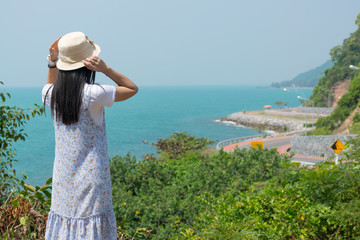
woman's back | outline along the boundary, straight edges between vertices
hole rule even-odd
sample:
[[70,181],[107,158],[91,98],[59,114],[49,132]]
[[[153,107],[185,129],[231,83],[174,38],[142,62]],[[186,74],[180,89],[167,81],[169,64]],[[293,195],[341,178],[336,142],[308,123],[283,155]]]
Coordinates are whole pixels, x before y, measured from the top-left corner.
[[[112,205],[112,197],[104,115],[104,106],[111,107],[114,102],[126,100],[136,94],[137,86],[127,77],[112,69],[99,57],[100,47],[92,42],[87,36],[79,32],[67,34],[53,43],[50,48],[48,77],[47,82],[43,89],[43,102],[50,107],[54,122],[56,147],[53,174],[52,204],[48,218],[45,239],[80,239],[111,240],[117,238],[116,225],[116,219]],[[95,72],[102,72],[119,86],[99,85],[94,84],[95,78]]]
[[[49,232],[53,232],[52,236],[58,235],[62,235],[62,228],[71,236],[74,236],[69,239],[79,239],[84,236],[89,239],[93,237],[96,239],[116,239],[116,221],[112,206],[112,200],[110,176],[109,161],[107,150],[106,130],[104,120],[100,124],[95,122],[89,110],[89,103],[91,96],[87,95],[88,90],[85,86],[83,96],[83,103],[80,110],[79,120],[76,124],[66,125],[59,121],[54,120],[55,136],[56,145],[53,175],[52,203],[48,221],[51,226],[55,226]],[[94,236],[95,233],[102,236]]]

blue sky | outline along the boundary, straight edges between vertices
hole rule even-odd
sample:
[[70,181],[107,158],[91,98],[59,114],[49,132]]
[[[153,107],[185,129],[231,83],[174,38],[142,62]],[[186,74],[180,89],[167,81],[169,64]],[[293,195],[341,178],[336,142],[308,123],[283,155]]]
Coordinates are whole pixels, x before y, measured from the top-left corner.
[[[302,72],[317,67],[329,59],[329,50],[336,45],[341,44],[356,28],[354,21],[360,10],[360,0],[271,0],[221,0],[136,0],[70,1],[21,0],[17,1],[2,1],[0,11],[0,45],[2,49],[0,60],[0,81],[5,82],[6,86],[41,86],[46,82],[47,68],[46,58],[49,45],[58,37],[73,31],[82,31],[102,47],[101,57],[113,68],[125,74],[140,86],[153,85],[267,85],[275,81],[289,80]],[[102,74],[97,74],[100,83],[112,84]]]

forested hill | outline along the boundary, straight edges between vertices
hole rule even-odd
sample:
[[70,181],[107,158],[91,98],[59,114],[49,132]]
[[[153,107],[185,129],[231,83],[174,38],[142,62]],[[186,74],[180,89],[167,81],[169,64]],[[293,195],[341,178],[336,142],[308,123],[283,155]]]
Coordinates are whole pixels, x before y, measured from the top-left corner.
[[320,66],[305,72],[298,75],[294,78],[292,80],[279,82],[277,83],[273,83],[272,82],[271,87],[315,87],[317,84],[319,79],[324,76],[324,72],[328,69],[333,66],[333,61],[329,60]]
[[354,33],[351,33],[349,37],[343,41],[342,45],[336,46],[330,50],[330,55],[335,65],[325,71],[325,76],[318,80],[318,84],[313,90],[313,94],[311,98],[315,103],[316,106],[323,107],[327,106],[330,101],[331,104],[334,100],[333,91],[337,83],[342,82],[348,79],[352,79],[354,75],[358,73],[358,70],[354,70],[349,68],[350,65],[358,66],[360,62],[360,13],[355,22],[358,27]]

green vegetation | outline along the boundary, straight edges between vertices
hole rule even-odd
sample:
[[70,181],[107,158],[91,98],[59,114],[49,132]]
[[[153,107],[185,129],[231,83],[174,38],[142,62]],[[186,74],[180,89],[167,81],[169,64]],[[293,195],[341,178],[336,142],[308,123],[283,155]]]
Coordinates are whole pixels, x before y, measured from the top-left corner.
[[[180,154],[176,160],[168,157],[149,158],[139,161],[129,155],[122,157],[114,157],[111,163],[114,208],[120,224],[128,236],[139,231],[143,232],[142,239],[310,239],[351,239],[360,236],[360,214],[358,210],[360,206],[358,187],[360,183],[360,165],[356,163],[344,163],[335,167],[331,161],[311,168],[303,168],[294,163],[290,163],[290,157],[280,155],[274,150],[262,150],[253,148],[249,150],[237,150],[232,154],[221,152],[212,156],[204,156],[192,149]],[[347,146],[351,151],[346,158],[359,160],[359,153],[360,139],[353,139]]]
[[[350,37],[344,40],[342,45],[338,45],[331,49],[330,53],[334,66],[325,71],[325,76],[319,80],[318,84],[313,90],[313,95],[311,96],[311,100],[314,100],[315,105],[319,107],[325,107],[332,103],[334,99],[333,100],[332,90],[336,83],[349,79],[353,78],[354,74],[357,73],[357,70],[353,70],[348,67],[351,65],[357,65],[360,61],[360,27],[354,33],[350,34]],[[359,27],[358,21],[360,14],[359,14],[355,22]]]
[[360,134],[360,123],[354,123],[353,125],[349,127],[350,133],[353,134]]
[[[13,167],[13,163],[18,160],[15,159],[16,154],[12,144],[20,140],[24,142],[27,136],[24,131],[24,127],[32,115],[32,117],[43,114],[44,109],[36,104],[34,109],[25,109],[15,106],[10,106],[6,104],[6,100],[12,96],[8,93],[4,92],[0,92],[0,187],[0,239],[10,239],[15,236],[18,239],[39,239],[44,235],[45,231],[44,224],[46,220],[46,216],[51,204],[51,195],[49,191],[51,182],[51,178],[47,180],[45,185],[41,187],[38,186],[34,187],[25,183],[26,175],[18,174]],[[1,81],[0,85],[4,85]]]
[[[198,217],[198,222],[187,228],[194,231],[193,235],[197,235],[203,239],[353,239],[359,235],[359,230],[355,230],[359,227],[359,193],[355,189],[360,180],[358,174],[360,173],[358,166],[344,165],[340,167],[335,167],[329,164],[325,164],[310,170],[290,168],[280,176],[260,186],[255,184],[248,190],[235,195],[231,194],[223,194],[218,197],[206,195],[198,199],[204,203],[204,209]],[[342,183],[338,184],[340,178]]]
[[[279,155],[275,149],[236,149],[234,153],[223,152],[204,154],[206,147],[214,142],[205,138],[197,138],[184,133],[175,133],[171,136],[151,144],[158,149],[158,156],[147,155],[140,161],[128,154],[124,156],[115,156],[110,163],[114,210],[117,217],[119,239],[354,239],[360,237],[360,163],[345,163],[335,166],[328,162],[309,168],[305,168],[290,162],[290,156]],[[0,96],[2,100],[0,130],[1,150],[1,171],[0,239],[44,239],[47,214],[51,203],[51,178],[42,186],[31,186],[24,183],[26,176],[18,177],[12,167],[15,155],[10,143],[19,140],[24,140],[23,126],[31,115],[42,114],[42,109],[29,110],[6,106],[5,101],[8,95],[1,92]],[[360,161],[360,138],[353,138],[346,145],[348,151],[346,159]]]
[[[0,143],[0,184],[1,188],[0,205],[1,205],[5,202],[4,196],[10,195],[12,190],[19,190],[19,184],[21,180],[26,178],[26,176],[18,176],[13,166],[13,162],[16,161],[15,156],[15,150],[12,146],[13,143],[19,141],[19,140],[24,141],[26,136],[28,136],[24,132],[23,126],[26,124],[26,120],[29,120],[31,115],[34,117],[37,114],[42,114],[42,108],[36,108],[33,110],[27,109],[23,109],[16,106],[9,106],[5,104],[6,100],[12,96],[8,93],[4,92],[0,92]],[[0,85],[3,85],[3,82],[0,82]]]
[[184,132],[175,132],[173,135],[165,139],[158,139],[157,143],[152,143],[152,145],[156,147],[159,153],[163,155],[166,155],[167,158],[173,159],[177,158],[183,153],[190,150],[199,150],[203,149],[209,145],[214,143],[217,141],[210,140],[206,138],[197,138],[193,136],[188,135]]
[[281,101],[277,101],[273,104],[279,105],[278,106],[280,109],[282,105],[287,105],[288,103],[289,102]]
[[296,77],[289,81],[284,81],[277,83],[272,83],[270,87],[284,88],[285,87],[315,87],[317,84],[319,79],[323,77],[325,71],[334,65],[332,61],[328,60],[327,62],[316,68],[305,72],[298,75]]
[[[318,129],[314,132],[315,134],[321,131],[322,132],[328,132],[330,133],[337,128],[344,122],[359,103],[360,97],[360,74],[356,75],[351,83],[348,91],[338,102],[338,107],[332,112],[330,116],[321,118],[320,117],[316,123]],[[356,114],[354,122],[358,121],[359,118]]]
[[[360,24],[359,26],[360,13],[354,23],[359,27],[355,32],[350,35],[350,37],[344,40],[342,45],[335,46],[330,52],[334,66],[325,71],[325,76],[319,80],[318,85],[314,88],[312,97],[310,97],[314,102],[316,106],[323,107],[332,105],[334,100],[333,91],[335,86],[340,82],[347,80],[351,80],[348,92],[341,97],[337,104],[338,105],[331,115],[327,117],[319,118],[316,124],[316,129],[310,133],[313,134],[319,135],[330,134],[336,129],[340,127],[342,123],[346,120],[359,104],[360,97],[360,76],[358,70],[354,70],[349,68],[350,65],[358,65],[360,61]],[[353,120],[353,125],[348,127],[351,133],[360,133],[360,116],[356,115]]]
[[[192,149],[180,153],[176,159],[170,158],[168,154],[160,154],[158,158],[153,157],[138,161],[129,154],[124,157],[114,157],[111,162],[111,176],[113,191],[114,212],[128,229],[145,228],[152,232],[151,237],[155,239],[168,239],[179,235],[184,227],[191,226],[197,222],[198,215],[205,210],[204,204],[198,199],[208,193],[215,198],[224,193],[231,193],[235,195],[247,190],[253,182],[264,182],[279,174],[283,169],[282,163],[289,163],[289,158],[278,154],[275,149],[269,150],[238,150],[234,155],[223,152],[211,156],[203,155],[198,151]],[[178,141],[182,141],[187,138],[180,133]]]

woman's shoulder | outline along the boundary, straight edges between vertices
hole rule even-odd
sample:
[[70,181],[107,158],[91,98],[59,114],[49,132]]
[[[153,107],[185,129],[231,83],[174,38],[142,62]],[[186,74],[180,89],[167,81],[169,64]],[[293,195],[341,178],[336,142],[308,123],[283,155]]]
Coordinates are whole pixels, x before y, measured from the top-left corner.
[[52,88],[53,84],[45,84],[42,89],[42,93],[43,95],[47,93],[47,92],[50,88],[51,86]]
[[96,84],[86,84],[84,87],[84,91],[85,95],[89,98],[90,102],[95,102],[101,105],[107,106],[111,106],[115,96],[115,87],[110,85]]
[[113,91],[115,88],[115,86],[103,84],[90,84],[86,83],[84,87],[85,92],[87,90],[92,92],[93,93],[97,93],[97,94],[105,92]]
[[42,100],[43,104],[46,98],[46,103],[44,104],[49,105],[50,105],[51,92],[50,90],[53,85],[54,84],[45,84],[43,88],[42,89]]

